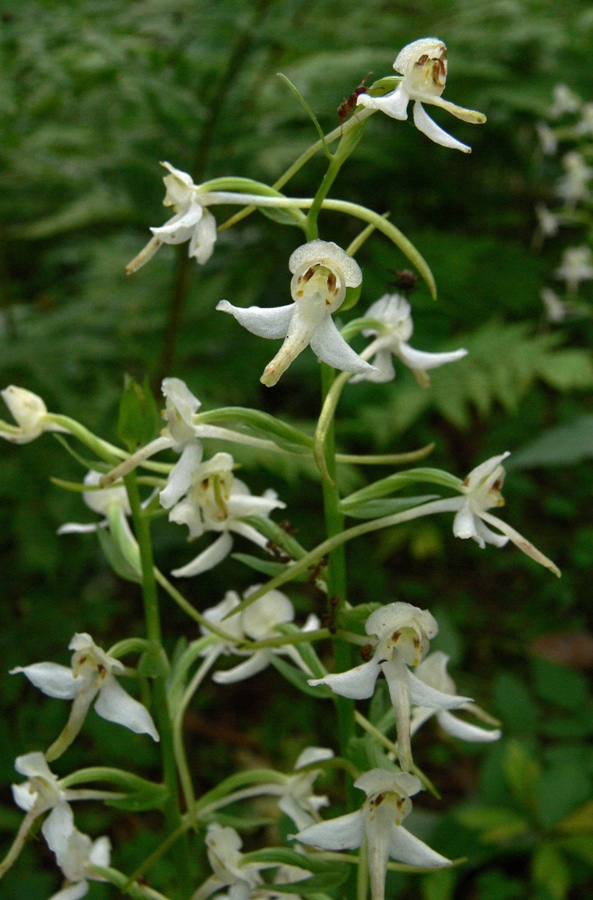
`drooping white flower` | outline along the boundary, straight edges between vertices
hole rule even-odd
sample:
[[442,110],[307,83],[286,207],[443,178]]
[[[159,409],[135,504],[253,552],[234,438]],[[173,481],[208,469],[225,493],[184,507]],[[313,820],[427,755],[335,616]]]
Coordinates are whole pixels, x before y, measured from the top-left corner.
[[437,38],[430,37],[418,40],[402,48],[393,65],[394,70],[404,76],[394,91],[382,97],[373,97],[366,93],[360,94],[357,99],[357,105],[362,105],[368,108],[381,110],[389,116],[399,120],[405,120],[408,116],[407,108],[410,101],[414,101],[413,117],[416,127],[433,141],[443,146],[469,153],[471,148],[455,139],[438,126],[426,113],[422,104],[434,105],[444,109],[463,121],[475,124],[483,124],[487,118],[481,113],[460,107],[442,98],[447,76],[447,50],[445,44]]
[[149,734],[156,742],[160,739],[149,711],[129,694],[117,683],[116,675],[122,674],[125,668],[119,660],[109,656],[85,633],[76,633],[70,643],[68,648],[74,651],[70,668],[51,662],[44,662],[11,669],[11,674],[22,673],[47,696],[74,701],[67,725],[46,756],[51,759],[55,758],[69,746],[81,730],[88,710],[93,703],[95,710],[102,718],[128,728],[133,732]]
[[577,293],[581,282],[593,279],[593,255],[590,247],[586,245],[578,247],[570,247],[566,249],[563,254],[562,263],[555,271],[556,277],[565,281],[568,293],[573,295]]
[[540,143],[541,148],[544,155],[551,155],[555,154],[558,146],[558,141],[555,133],[546,122],[537,122],[536,128]]
[[[467,722],[446,710],[417,706],[413,711],[411,721],[411,734],[414,735],[424,722],[434,715],[442,729],[455,737],[472,742],[490,742],[498,740],[501,735],[500,729],[485,729]],[[454,681],[447,672],[448,656],[441,651],[434,651],[423,660],[416,668],[415,673],[416,677],[429,686],[443,693],[456,695],[456,687]],[[478,706],[471,702],[465,702],[457,709],[471,712],[479,718],[492,723],[492,719]]]
[[274,866],[274,863],[257,863],[247,862],[241,852],[242,841],[238,833],[232,827],[225,827],[215,822],[208,826],[206,841],[208,858],[214,874],[193,894],[191,900],[205,900],[217,891],[230,886],[232,891],[228,896],[235,900],[250,900],[252,889],[262,884],[260,870]]
[[385,606],[372,613],[367,620],[365,627],[366,633],[378,637],[372,658],[363,664],[344,672],[327,675],[323,678],[309,680],[310,685],[325,684],[338,694],[353,699],[366,699],[372,696],[378,676],[382,671],[387,682],[396,718],[399,762],[402,768],[407,771],[412,767],[410,724],[411,704],[438,709],[458,708],[470,698],[453,696],[434,689],[420,680],[409,670],[409,666],[417,666],[429,650],[429,641],[438,633],[438,626],[433,616],[427,611],[403,602],[396,602]]
[[332,758],[334,754],[329,748],[309,747],[302,751],[296,761],[293,775],[289,777],[284,787],[278,803],[280,810],[292,820],[296,828],[300,830],[319,820],[319,809],[329,805],[329,799],[324,795],[314,795],[313,790],[313,784],[322,769],[309,769],[305,772],[298,771],[306,766]]
[[350,850],[361,847],[366,843],[372,900],[385,900],[385,880],[389,858],[410,865],[426,868],[438,868],[451,865],[451,861],[437,853],[405,829],[400,823],[411,813],[412,805],[410,797],[420,791],[422,786],[418,778],[408,773],[396,773],[377,768],[367,772],[357,779],[354,786],[366,792],[366,800],[360,810],[324,822],[311,825],[293,837],[301,842],[325,850],[335,851]]
[[89,889],[88,881],[105,881],[101,877],[88,871],[90,865],[109,866],[111,846],[109,838],[104,836],[94,841],[75,827],[72,809],[68,804],[62,804],[54,810],[55,824],[47,840],[49,846],[56,856],[57,862],[68,882],[66,886],[52,896],[49,900],[79,900],[87,894]]
[[[241,599],[235,591],[228,591],[220,603],[204,612],[204,617],[214,624],[220,624],[229,635],[237,638],[237,644],[214,635],[213,642],[204,652],[205,656],[217,658],[221,653],[232,653],[249,656],[245,661],[228,670],[215,672],[213,680],[221,684],[229,684],[246,679],[264,670],[270,663],[270,654],[278,654],[287,656],[302,670],[311,675],[301,656],[292,644],[253,651],[238,649],[236,645],[246,638],[257,641],[280,636],[276,626],[294,621],[295,611],[293,605],[287,596],[278,590],[271,590],[235,615],[231,614],[233,609],[239,606]],[[314,616],[310,616],[303,627],[303,631],[309,631],[319,627],[319,620]],[[244,600],[259,589],[260,585],[254,585],[244,592]],[[207,628],[203,627],[202,632],[208,633]]]
[[242,521],[244,517],[255,515],[267,517],[273,509],[286,507],[273,490],[268,490],[260,497],[252,495],[247,486],[233,475],[234,460],[230,454],[221,452],[194,469],[190,488],[187,493],[169,512],[170,521],[187,525],[191,538],[197,538],[209,531],[220,532],[220,537],[209,547],[188,564],[172,572],[173,576],[187,577],[199,574],[212,568],[230,553],[233,541],[231,533],[239,534],[261,547],[266,547],[267,538],[253,527]]
[[558,232],[560,224],[560,217],[549,209],[542,203],[536,205],[535,209],[538,222],[538,226],[540,234],[543,238],[551,237],[555,236]]
[[15,762],[15,768],[21,774],[26,776],[26,781],[11,786],[15,803],[26,813],[11,848],[0,864],[0,877],[6,872],[18,857],[23,847],[28,834],[36,819],[49,812],[41,828],[41,832],[50,847],[63,846],[68,840],[74,828],[69,803],[74,801],[91,800],[119,799],[122,795],[107,791],[82,788],[75,789],[64,787],[62,782],[50,769],[43,753],[35,751],[18,757]]
[[163,244],[178,244],[189,240],[188,256],[196,258],[198,263],[205,264],[211,257],[217,237],[216,222],[214,217],[201,201],[201,196],[190,175],[172,166],[167,162],[161,162],[170,173],[163,178],[166,189],[166,194],[163,204],[174,208],[176,214],[162,226],[150,228],[154,236],[145,247],[126,267],[127,275],[135,272],[149,261]]
[[44,401],[37,395],[32,392],[14,385],[10,385],[0,392],[16,423],[16,426],[0,420],[0,437],[16,444],[23,444],[31,442],[45,432],[58,432],[67,433],[67,429],[52,422]]
[[356,287],[361,284],[362,274],[357,262],[333,242],[313,240],[295,250],[289,260],[289,268],[293,275],[291,282],[291,293],[294,304],[266,309],[255,306],[245,309],[235,307],[225,300],[220,301],[215,308],[229,313],[250,332],[265,338],[285,338],[281,349],[266,367],[260,381],[267,386],[275,385],[294,359],[310,344],[313,351],[323,362],[340,370],[356,373],[370,372],[371,366],[359,357],[341,336],[331,316],[343,304],[347,287]]
[[351,379],[352,383],[365,380],[377,383],[392,381],[396,374],[392,362],[392,355],[397,356],[406,366],[412,370],[421,386],[427,386],[430,382],[426,371],[460,359],[467,355],[467,350],[463,349],[445,353],[432,353],[415,350],[407,343],[413,332],[413,326],[410,303],[402,296],[397,294],[386,294],[368,308],[365,316],[379,320],[384,327],[380,330],[369,328],[363,331],[363,336],[377,338],[367,350],[369,356],[372,350],[375,354],[372,361],[375,370],[356,375]]
[[[460,488],[461,497],[438,501],[441,511],[448,509],[456,511],[453,527],[455,536],[464,539],[473,539],[483,549],[487,543],[500,547],[505,546],[509,539],[525,554],[560,577],[560,572],[556,565],[539,551],[526,539],[505,522],[487,511],[505,504],[501,492],[506,472],[501,464],[511,453],[507,452],[489,459],[472,470],[465,479]],[[493,531],[488,525],[494,526],[499,532]]]

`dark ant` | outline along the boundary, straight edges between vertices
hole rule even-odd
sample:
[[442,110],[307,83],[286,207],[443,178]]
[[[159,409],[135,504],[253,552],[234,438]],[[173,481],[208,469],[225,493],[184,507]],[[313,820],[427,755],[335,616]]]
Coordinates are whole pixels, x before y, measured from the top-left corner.
[[337,110],[339,120],[343,124],[356,106],[358,96],[368,92],[366,85],[367,80],[374,74],[370,71],[367,76],[363,79],[361,83],[353,92],[348,99],[343,100]]
[[326,567],[328,563],[328,559],[325,556],[320,558],[314,569],[311,570],[308,577],[308,582],[312,584],[316,582],[320,575],[322,569]]
[[337,628],[335,621],[336,612],[339,605],[339,597],[334,596],[328,599],[328,607],[322,617],[322,627],[327,628],[331,634],[336,634]]
[[269,554],[273,557],[275,562],[286,563],[290,562],[293,558],[291,555],[285,553],[280,546],[271,540],[268,540],[265,546]]

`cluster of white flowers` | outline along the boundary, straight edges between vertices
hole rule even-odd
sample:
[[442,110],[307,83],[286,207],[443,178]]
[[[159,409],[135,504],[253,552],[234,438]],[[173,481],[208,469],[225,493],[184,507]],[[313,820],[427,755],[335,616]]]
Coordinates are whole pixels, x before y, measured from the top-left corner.
[[[562,149],[559,161],[560,171],[551,192],[553,196],[553,209],[541,202],[536,205],[537,228],[535,242],[540,247],[546,239],[556,238],[563,227],[576,228],[588,223],[590,216],[589,212],[592,196],[593,168],[590,164],[593,152],[593,102],[584,103],[579,96],[565,84],[555,85],[553,93],[553,102],[548,111],[549,122],[540,122],[537,127],[542,153],[552,157]],[[543,287],[540,295],[548,322],[559,324],[569,319],[591,316],[590,305],[578,301],[581,285],[593,279],[593,254],[589,244],[564,247],[561,261],[554,271],[554,277],[565,284],[565,296],[559,296],[557,291],[548,286]]]

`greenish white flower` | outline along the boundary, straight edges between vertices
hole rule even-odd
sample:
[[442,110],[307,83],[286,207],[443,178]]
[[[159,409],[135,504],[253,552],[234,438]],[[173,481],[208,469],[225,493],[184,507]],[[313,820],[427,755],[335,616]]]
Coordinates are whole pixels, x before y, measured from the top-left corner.
[[[413,736],[428,719],[435,715],[441,728],[448,733],[457,738],[471,742],[485,743],[498,740],[501,736],[500,728],[490,729],[485,729],[467,722],[447,710],[418,706],[413,709],[411,721],[411,735]],[[435,651],[421,661],[415,670],[416,677],[429,686],[439,691],[453,696],[457,694],[455,683],[447,671],[449,657],[441,651]],[[456,709],[460,711],[467,711],[492,724],[492,719],[478,706],[472,702],[465,702]]]
[[204,204],[200,194],[190,175],[174,167],[167,162],[161,162],[170,173],[163,178],[166,189],[166,194],[163,204],[175,209],[175,215],[162,226],[150,228],[154,236],[142,251],[126,266],[126,272],[130,274],[136,271],[149,261],[163,244],[177,244],[189,241],[188,255],[195,258],[199,264],[205,264],[212,255],[217,235],[216,222],[214,217]]
[[427,611],[403,602],[396,602],[384,606],[372,613],[367,620],[365,627],[366,633],[377,638],[372,658],[363,664],[341,673],[329,674],[322,678],[309,680],[310,685],[324,684],[337,694],[353,699],[367,699],[373,695],[377,679],[382,672],[386,679],[396,718],[399,762],[403,770],[409,771],[413,763],[412,759],[410,725],[411,705],[424,706],[433,709],[447,709],[456,708],[467,702],[470,698],[453,696],[434,689],[415,676],[409,667],[418,665],[427,653],[430,640],[438,633],[438,626],[433,616]]
[[57,862],[67,881],[67,885],[52,896],[49,900],[81,900],[89,891],[89,881],[105,881],[101,877],[89,871],[89,866],[109,866],[111,846],[109,838],[104,836],[94,841],[75,827],[72,809],[68,804],[62,804],[54,810],[55,825],[47,838],[48,845],[55,855]]
[[253,527],[244,522],[243,518],[254,515],[267,517],[272,510],[285,507],[273,490],[268,490],[260,497],[252,495],[247,486],[233,475],[234,461],[230,454],[222,452],[194,468],[189,489],[170,511],[169,520],[189,527],[190,538],[195,539],[210,531],[219,532],[221,537],[189,563],[173,571],[173,576],[188,577],[210,570],[230,553],[233,542],[232,533],[239,534],[264,549],[268,539]]
[[367,772],[357,779],[354,786],[364,791],[367,797],[361,809],[334,819],[311,825],[294,836],[296,840],[323,850],[334,851],[353,850],[366,844],[372,900],[385,900],[385,880],[389,858],[413,866],[428,868],[439,868],[451,865],[451,861],[436,852],[404,828],[401,823],[411,813],[412,805],[410,798],[423,788],[417,777],[405,772],[398,773],[377,768]]
[[395,378],[392,356],[398,357],[402,363],[412,370],[420,385],[426,387],[430,383],[427,371],[460,359],[467,355],[467,350],[463,349],[444,353],[432,353],[415,350],[407,343],[413,332],[413,324],[410,304],[403,296],[396,294],[386,294],[367,309],[365,317],[376,319],[381,323],[382,329],[368,328],[363,331],[364,337],[374,337],[375,341],[366,349],[366,355],[372,356],[373,371],[356,375],[351,379],[352,383],[364,380],[379,383],[389,382]]
[[469,153],[471,148],[455,139],[437,125],[426,113],[423,104],[427,104],[441,107],[463,121],[475,124],[482,124],[487,118],[481,113],[460,107],[442,98],[447,76],[447,50],[445,44],[437,38],[430,37],[417,40],[404,47],[398,55],[393,65],[394,70],[403,76],[396,89],[383,97],[374,97],[367,93],[360,94],[357,99],[357,104],[368,108],[381,110],[390,117],[400,120],[406,120],[408,116],[407,108],[410,101],[414,101],[413,116],[416,127],[433,141],[443,146]]
[[264,338],[277,339],[284,338],[284,342],[278,353],[266,367],[260,381],[267,386],[274,386],[296,357],[309,345],[321,361],[340,370],[356,373],[370,372],[373,368],[357,354],[341,336],[332,318],[345,299],[347,287],[358,287],[362,281],[362,273],[356,261],[333,242],[313,240],[295,250],[289,260],[289,268],[293,275],[291,286],[292,304],[266,309],[255,306],[245,309],[235,307],[225,300],[220,301],[216,308],[229,313],[250,332]]
[[[73,701],[69,720],[62,733],[53,746],[59,745],[59,753],[64,752],[81,730],[89,708],[93,704],[98,715],[107,720],[124,726],[134,732],[149,734],[156,742],[160,739],[149,711],[118,684],[116,677],[124,673],[125,667],[119,660],[111,657],[98,647],[87,633],[78,633],[73,636],[68,648],[74,651],[70,668],[49,661],[12,669],[10,674],[23,673],[34,686],[50,697]],[[52,759],[59,754],[53,753]]]

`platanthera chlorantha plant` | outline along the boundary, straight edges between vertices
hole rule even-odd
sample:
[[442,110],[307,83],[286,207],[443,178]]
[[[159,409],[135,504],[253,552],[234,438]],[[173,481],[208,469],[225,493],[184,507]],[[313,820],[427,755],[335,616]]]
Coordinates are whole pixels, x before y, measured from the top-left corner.
[[[261,411],[234,407],[204,410],[187,383],[174,376],[163,379],[162,430],[151,429],[151,397],[138,385],[128,382],[119,418],[124,447],[110,443],[67,416],[49,411],[39,395],[12,385],[1,392],[15,423],[0,422],[0,436],[18,445],[54,431],[65,444],[81,443],[81,483],[58,483],[78,493],[95,518],[86,524],[66,523],[60,528],[65,543],[98,538],[114,573],[136,585],[143,602],[145,627],[141,635],[125,634],[105,650],[86,632],[63,636],[73,654],[70,663],[26,659],[13,670],[50,698],[71,703],[66,723],[47,748],[36,746],[16,760],[15,804],[24,812],[18,832],[0,865],[0,876],[16,863],[25,843],[39,830],[64,878],[53,900],[76,900],[89,892],[92,880],[108,882],[127,896],[157,900],[277,898],[285,894],[318,900],[350,898],[384,900],[390,870],[436,870],[455,864],[413,833],[412,801],[432,786],[414,760],[414,736],[433,715],[443,733],[483,744],[500,738],[499,725],[454,686],[443,651],[429,651],[440,626],[430,611],[390,597],[369,596],[353,607],[348,598],[345,549],[357,538],[429,516],[450,515],[454,536],[499,548],[509,543],[558,576],[557,566],[491,510],[501,507],[505,452],[478,464],[465,478],[417,465],[431,449],[382,457],[335,453],[334,419],[342,392],[365,380],[371,385],[393,381],[400,365],[412,369],[420,390],[429,389],[429,370],[455,364],[467,354],[463,348],[434,352],[411,347],[413,304],[401,292],[366,299],[362,264],[365,242],[379,233],[394,244],[435,295],[434,278],[425,260],[399,229],[379,212],[330,196],[337,173],[356,148],[370,116],[379,111],[403,121],[412,102],[415,126],[438,146],[469,152],[469,147],[444,132],[426,113],[426,105],[438,107],[464,121],[479,125],[486,117],[442,99],[448,70],[445,44],[427,37],[405,47],[394,62],[396,73],[361,92],[341,125],[320,139],[272,186],[243,177],[223,177],[201,184],[166,161],[164,204],[174,212],[127,268],[136,273],[165,244],[188,243],[188,254],[204,267],[216,249],[215,206],[239,207],[227,227],[257,210],[302,230],[287,261],[279,263],[287,278],[277,306],[243,308],[222,297],[216,308],[256,337],[278,342],[260,379],[268,389],[277,384],[300,354],[314,354],[321,363],[321,411],[314,435]],[[184,723],[192,701],[204,682],[210,695],[223,697],[229,686],[258,676],[269,695],[282,678],[336,720],[334,745],[301,747],[286,772],[270,768],[243,769],[198,792],[192,777],[201,767],[185,746]],[[242,477],[232,453],[235,444],[247,452],[306,459],[320,470],[320,519],[326,522],[325,539],[311,546],[277,523],[286,513],[281,489],[258,490]],[[151,780],[110,764],[88,767],[58,775],[69,767],[67,752],[94,715],[128,729],[162,756]],[[138,829],[143,811],[162,824],[162,837],[131,874],[115,868],[121,831],[89,837],[75,825],[77,800],[108,805],[102,823],[132,810]],[[218,596],[199,602],[199,575],[222,567],[232,550],[259,575],[246,591],[225,583]],[[281,192],[289,180],[318,150],[329,164],[319,190],[307,199]],[[192,547],[180,550],[172,574],[163,572],[153,551],[150,528],[155,519]],[[385,466],[385,476],[344,496],[336,476],[341,464]],[[331,215],[325,215],[323,236],[318,225],[321,210],[360,222],[360,235],[346,248],[331,240]],[[187,616],[187,630],[179,635],[175,655],[167,655],[162,632],[172,602]],[[249,815],[264,798],[277,840],[257,847],[263,832]],[[346,324],[338,317],[357,303],[364,311]],[[315,605],[332,613],[321,621],[309,607],[315,595]],[[418,485],[429,483],[434,494],[413,496]],[[413,491],[404,501],[391,495],[405,487]],[[315,786],[321,777],[332,799]],[[156,865],[168,853],[175,865]]]

